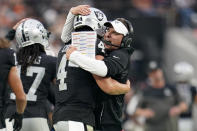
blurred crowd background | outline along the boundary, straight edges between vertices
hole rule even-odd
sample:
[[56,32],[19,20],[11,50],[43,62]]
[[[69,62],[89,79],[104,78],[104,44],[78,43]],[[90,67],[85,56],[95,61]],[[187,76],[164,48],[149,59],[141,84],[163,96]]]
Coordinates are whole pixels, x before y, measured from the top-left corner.
[[[132,91],[126,95],[125,100],[126,104],[125,108],[124,125],[125,131],[163,131],[163,126],[168,128],[169,131],[197,131],[196,125],[197,121],[197,99],[196,95],[197,75],[197,1],[195,0],[79,0],[0,0],[0,37],[4,37],[9,30],[20,20],[27,17],[35,18],[41,21],[52,34],[50,39],[51,47],[50,47],[56,55],[63,43],[60,39],[60,35],[68,13],[71,7],[81,4],[88,4],[101,10],[105,13],[109,20],[122,17],[130,20],[134,28],[134,46],[136,49],[131,58],[130,72],[129,78],[132,84]],[[187,111],[177,111],[174,107],[185,105],[187,106]],[[151,85],[150,79],[154,79]],[[155,128],[151,129],[151,123]],[[153,89],[154,87],[159,88],[158,90]],[[159,89],[161,85],[163,89]],[[175,114],[170,110],[174,110]],[[155,98],[159,101],[154,101]],[[156,107],[152,105],[158,105]],[[177,118],[172,120],[171,118]],[[162,70],[157,70],[159,68]]]

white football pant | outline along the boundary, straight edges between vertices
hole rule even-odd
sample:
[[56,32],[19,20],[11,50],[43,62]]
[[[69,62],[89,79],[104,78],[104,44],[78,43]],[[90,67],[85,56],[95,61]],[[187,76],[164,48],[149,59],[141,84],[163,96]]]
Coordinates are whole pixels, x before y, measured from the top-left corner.
[[59,121],[59,122],[53,125],[55,129],[55,131],[93,131],[93,127],[88,125],[85,125],[85,124],[81,122],[71,121]]
[[[49,127],[47,121],[47,119],[45,118],[23,118],[23,122],[22,129],[19,131],[49,131]],[[5,123],[6,121],[6,131],[13,131],[13,124],[14,120],[13,119],[10,123],[8,118],[7,120],[6,118]]]

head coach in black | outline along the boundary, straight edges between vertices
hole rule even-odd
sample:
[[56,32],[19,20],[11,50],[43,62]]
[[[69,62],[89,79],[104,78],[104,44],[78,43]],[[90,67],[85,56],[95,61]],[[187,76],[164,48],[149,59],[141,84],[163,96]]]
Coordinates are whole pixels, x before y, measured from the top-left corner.
[[[121,83],[126,83],[128,75],[129,65],[130,61],[130,57],[134,50],[132,46],[133,27],[132,26],[130,22],[123,18],[118,18],[117,20],[111,21],[105,23],[105,31],[104,36],[99,38],[103,41],[103,42],[105,46],[106,54],[105,58],[102,60],[96,60],[83,55],[78,52],[75,47],[70,47],[66,54],[67,58],[68,59],[72,62],[78,65],[85,70],[90,72],[95,75],[94,77],[97,82],[99,86],[103,84],[100,80],[101,80],[101,77],[110,77],[120,82]],[[124,95],[108,95],[106,94],[107,99],[103,102],[103,108],[101,118],[101,123],[102,131],[120,131],[122,130],[121,123],[123,100]]]

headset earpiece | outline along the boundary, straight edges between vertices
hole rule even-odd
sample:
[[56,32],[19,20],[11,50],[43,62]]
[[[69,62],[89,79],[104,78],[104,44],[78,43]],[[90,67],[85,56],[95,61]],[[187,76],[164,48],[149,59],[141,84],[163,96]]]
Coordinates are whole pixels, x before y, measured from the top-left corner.
[[131,46],[132,38],[132,34],[130,33],[128,34],[127,35],[123,37],[121,45],[121,47],[130,47]]
[[124,19],[125,22],[126,20],[127,28],[129,32],[126,36],[124,36],[122,40],[121,47],[130,47],[131,45],[131,43],[133,39],[133,29],[132,25],[128,20]]

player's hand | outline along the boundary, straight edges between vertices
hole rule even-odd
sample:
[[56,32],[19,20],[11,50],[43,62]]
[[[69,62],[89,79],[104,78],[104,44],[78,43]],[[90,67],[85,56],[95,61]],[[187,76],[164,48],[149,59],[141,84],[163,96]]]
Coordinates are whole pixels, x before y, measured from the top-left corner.
[[23,114],[20,114],[16,112],[11,116],[12,117],[8,120],[11,121],[14,119],[14,126],[13,124],[14,131],[20,131],[21,127],[22,129],[22,124]]
[[13,28],[15,31],[20,24],[28,19],[31,19],[29,18],[25,18],[16,23],[13,27]]
[[169,115],[172,116],[176,116],[180,114],[181,112],[180,108],[176,106],[175,106],[171,108],[169,112]]
[[72,7],[70,10],[70,12],[74,15],[89,15],[91,12],[89,8],[91,7],[88,5],[78,5],[80,6]]
[[97,55],[95,56],[96,60],[103,60],[104,58],[105,57],[101,55]]
[[70,46],[66,52],[66,56],[67,60],[69,60],[70,56],[72,53],[73,52],[76,50],[77,50],[77,48],[73,46]]

